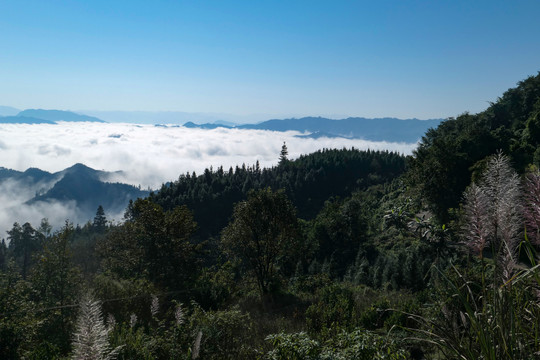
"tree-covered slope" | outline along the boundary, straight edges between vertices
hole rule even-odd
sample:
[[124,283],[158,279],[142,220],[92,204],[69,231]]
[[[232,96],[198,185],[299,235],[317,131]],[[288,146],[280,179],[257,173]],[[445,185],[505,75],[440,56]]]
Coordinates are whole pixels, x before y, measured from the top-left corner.
[[457,206],[466,187],[474,176],[483,168],[484,159],[500,150],[509,155],[515,168],[521,172],[530,164],[540,165],[540,74],[528,78],[518,83],[517,87],[508,90],[496,102],[491,104],[486,110],[477,114],[464,113],[456,118],[451,118],[443,122],[435,129],[428,130],[414,153],[410,171],[408,173],[409,181],[418,187],[433,211],[445,222],[448,218],[447,210]]
[[[531,77],[510,90],[484,112],[474,115],[464,114],[427,133],[405,173],[406,158],[396,153],[349,150],[324,150],[289,161],[284,145],[278,166],[261,170],[258,165],[205,171],[202,175],[186,174],[145,199],[131,201],[123,223],[108,222],[101,207],[92,222],[75,228],[68,223],[53,235],[46,219],[35,230],[30,223],[14,224],[0,250],[0,358],[19,359],[67,358],[79,355],[81,329],[90,322],[98,322],[103,353],[116,348],[118,359],[255,359],[504,359],[533,359],[538,350],[540,326],[538,251],[540,247],[540,172],[529,164],[538,164],[538,142],[539,78]],[[67,189],[95,194],[105,190],[77,185],[84,180],[99,181],[100,173],[79,164],[62,173]],[[93,295],[95,320],[86,320],[86,294]],[[25,178],[40,178],[48,174],[31,168]],[[21,174],[0,168],[0,177]],[[439,220],[432,216],[425,203],[438,212]],[[521,177],[516,170],[526,169],[527,174]],[[437,221],[453,215],[444,225]],[[460,212],[447,209],[462,205]]]
[[231,168],[227,171],[220,167],[216,170],[208,169],[202,175],[190,174],[182,175],[176,182],[165,185],[157,192],[150,195],[151,199],[166,209],[171,209],[180,205],[187,205],[193,212],[203,235],[217,235],[230,219],[234,203],[245,199],[250,190],[268,187],[275,189],[283,189],[298,210],[298,217],[306,219],[313,218],[331,196],[349,196],[355,189],[364,189],[371,185],[387,182],[405,171],[405,157],[396,153],[388,152],[349,150],[342,150],[322,150],[291,161],[282,161],[278,166],[268,169],[261,169],[257,166]]
[[28,205],[41,201],[49,202],[52,201],[58,201],[62,202],[75,201],[79,209],[88,214],[93,214],[100,205],[112,213],[117,213],[122,211],[131,199],[135,199],[141,197],[145,197],[148,193],[130,185],[125,184],[104,182],[101,178],[109,173],[92,169],[82,164],[77,164],[58,173],[58,176],[62,178],[55,183],[53,187],[43,194],[35,197],[28,201]]

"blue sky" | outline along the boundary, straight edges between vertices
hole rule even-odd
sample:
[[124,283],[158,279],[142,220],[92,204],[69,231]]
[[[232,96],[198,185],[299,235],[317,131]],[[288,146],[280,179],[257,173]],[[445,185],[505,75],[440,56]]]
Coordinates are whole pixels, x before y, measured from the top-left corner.
[[540,1],[406,1],[402,0],[358,1],[79,1],[0,1],[0,104],[22,108],[52,108],[61,109],[174,111],[279,116],[340,116],[443,118],[469,111],[478,112],[519,81],[540,71]]

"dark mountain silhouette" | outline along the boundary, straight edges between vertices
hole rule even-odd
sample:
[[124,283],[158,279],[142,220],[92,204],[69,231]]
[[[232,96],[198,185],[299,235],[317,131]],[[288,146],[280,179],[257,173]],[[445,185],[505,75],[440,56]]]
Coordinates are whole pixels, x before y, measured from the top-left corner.
[[77,207],[84,212],[89,212],[90,216],[100,204],[109,212],[121,212],[127,205],[130,199],[134,199],[147,196],[148,192],[126,184],[106,182],[102,180],[112,174],[111,173],[95,170],[82,164],[77,164],[56,174],[61,178],[55,185],[43,194],[35,197],[26,203],[31,204],[40,201],[58,201],[63,202],[75,200],[77,204]]
[[78,209],[90,219],[94,214],[98,206],[102,205],[105,210],[110,213],[118,213],[123,211],[131,199],[148,196],[148,192],[127,184],[106,182],[106,180],[116,173],[95,170],[82,164],[76,164],[71,167],[56,173],[51,173],[35,168],[30,168],[23,172],[4,168],[0,168],[0,185],[9,179],[22,185],[36,189],[36,195],[25,203],[31,205],[40,202],[64,202],[75,201]]
[[54,180],[53,179],[57,176],[55,175],[37,168],[29,168],[21,174],[21,178],[22,177],[30,179],[35,182],[48,181]]
[[1,167],[0,168],[0,182],[9,179],[20,182],[21,181],[31,184],[33,184],[45,181],[45,182],[52,181],[55,177],[55,175],[45,171],[35,168],[30,168],[23,172],[18,171]]
[[0,167],[0,181],[2,181],[9,178],[12,178],[22,173],[20,172],[15,170],[9,169],[2,167]]

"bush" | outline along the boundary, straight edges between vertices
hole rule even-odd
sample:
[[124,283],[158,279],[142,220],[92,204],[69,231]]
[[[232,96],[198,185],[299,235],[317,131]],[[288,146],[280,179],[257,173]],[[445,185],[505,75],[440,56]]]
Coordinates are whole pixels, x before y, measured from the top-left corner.
[[191,330],[196,338],[201,332],[200,349],[200,356],[204,359],[252,359],[254,355],[254,350],[246,345],[253,342],[251,338],[252,334],[252,322],[250,316],[236,309],[220,311],[205,311],[194,303],[194,309],[190,321]]
[[323,329],[337,326],[350,327],[356,316],[354,293],[348,288],[337,284],[323,288],[320,293],[320,298],[318,302],[310,306],[306,312],[306,321],[309,329],[315,332],[319,332]]
[[284,359],[291,360],[344,360],[348,359],[367,360],[390,360],[407,359],[408,357],[406,352],[400,348],[400,344],[372,332],[357,329],[351,332],[343,331],[339,332],[323,343],[317,341],[312,339],[304,332],[289,334],[281,333],[268,336],[266,340],[272,343],[273,349],[266,354],[266,358],[272,360],[280,360]]

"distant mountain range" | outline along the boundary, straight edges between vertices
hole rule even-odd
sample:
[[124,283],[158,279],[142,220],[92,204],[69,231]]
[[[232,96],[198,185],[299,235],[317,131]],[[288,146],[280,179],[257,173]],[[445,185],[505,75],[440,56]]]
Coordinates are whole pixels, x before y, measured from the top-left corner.
[[35,190],[35,196],[26,200],[25,205],[32,205],[38,202],[58,202],[63,203],[75,201],[77,208],[84,214],[88,214],[89,219],[93,217],[99,205],[102,205],[107,213],[120,213],[125,209],[130,199],[148,196],[149,192],[127,184],[113,183],[106,181],[120,172],[108,172],[95,170],[82,164],[76,164],[71,167],[55,173],[51,173],[35,168],[30,168],[23,172],[13,170],[0,167],[0,186],[8,181]]
[[7,116],[0,116],[0,123],[12,123],[35,124],[55,124],[60,121],[73,122],[98,122],[103,123],[106,122],[96,117],[76,113],[69,111],[53,110],[29,109],[21,111],[14,115],[9,115],[16,109],[8,107],[1,107],[0,110],[1,110],[0,114],[7,114]]
[[6,106],[0,106],[0,116],[11,116],[15,115],[20,112],[20,110],[12,107]]
[[1,116],[0,119],[0,124],[4,123],[5,124],[56,124],[56,122],[48,120],[37,118],[24,116],[20,116],[16,115],[17,116]]
[[437,127],[443,119],[431,119],[427,120],[411,119],[383,118],[351,118],[336,120],[319,117],[305,117],[297,119],[296,118],[279,120],[274,119],[255,124],[249,124],[234,126],[229,126],[217,123],[207,124],[195,124],[192,122],[185,123],[183,127],[204,129],[227,128],[250,129],[277,131],[296,131],[309,133],[305,135],[298,135],[298,137],[309,138],[332,137],[338,137],[356,139],[362,139],[376,141],[407,142],[409,143],[418,141],[425,133],[428,129]]
[[[237,125],[226,121],[215,121],[211,123],[198,124],[189,120],[183,126],[187,128],[214,129],[219,128],[228,128],[279,131],[296,131],[305,133],[296,137],[317,139],[324,137],[359,139],[375,141],[401,142],[412,143],[417,142],[425,133],[428,129],[437,127],[443,119],[431,119],[427,120],[411,119],[350,117],[345,119],[336,120],[322,117],[302,117],[304,118],[273,119],[254,124]],[[17,109],[9,107],[0,107],[0,115],[5,114],[7,116],[0,116],[0,123],[49,124],[55,124],[60,121],[77,122],[106,122],[96,117],[69,111],[33,109],[24,110],[12,115]],[[159,113],[171,119],[178,113]],[[147,116],[150,114],[142,112]]]

